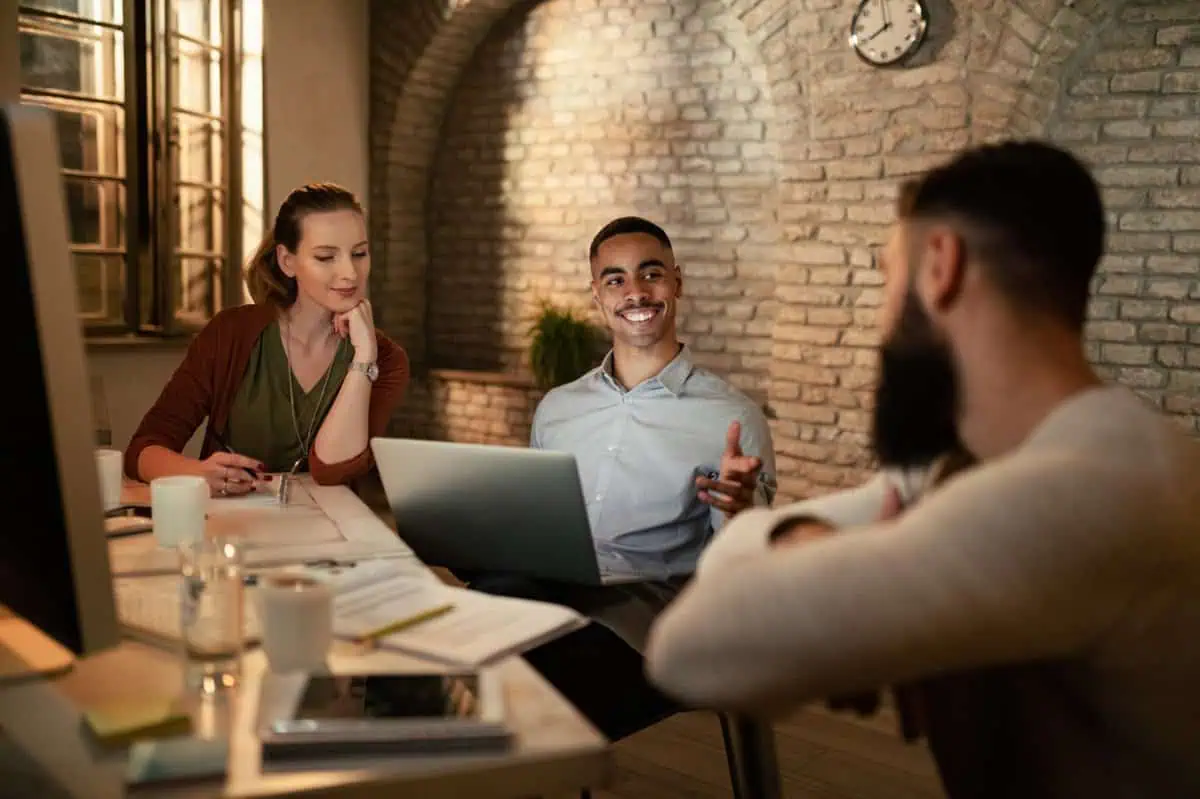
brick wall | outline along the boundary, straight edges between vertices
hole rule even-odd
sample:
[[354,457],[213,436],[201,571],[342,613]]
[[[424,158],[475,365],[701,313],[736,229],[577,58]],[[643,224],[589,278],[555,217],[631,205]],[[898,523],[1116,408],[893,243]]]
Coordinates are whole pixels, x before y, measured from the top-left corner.
[[745,388],[765,389],[774,315],[772,298],[780,251],[773,216],[777,152],[762,59],[723,0],[692,3],[601,3],[585,10],[570,2],[549,2],[511,13],[495,27],[469,64],[450,104],[433,170],[430,197],[430,266],[427,276],[429,356],[438,365],[490,369],[522,366],[530,324],[542,298],[587,307],[590,274],[586,254],[593,233],[613,217],[632,212],[660,221],[670,232],[686,279],[680,326],[701,363],[725,373]]
[[1091,357],[1111,377],[1135,387],[1195,427],[1200,406],[1200,179],[1200,4],[1132,4],[1100,38],[1094,50],[1081,59],[1067,86],[1067,95],[1046,133],[1069,146],[1094,165],[1105,192],[1112,232],[1105,273],[1096,286],[1089,331]]
[[520,376],[494,372],[432,369],[414,381],[395,425],[399,434],[429,439],[512,446],[528,446],[533,413],[542,395],[529,381]]
[[[1045,135],[1067,144],[1097,168],[1112,213],[1113,237],[1093,305],[1088,347],[1099,367],[1197,429],[1200,358],[1200,2],[1159,0],[961,0],[934,2],[931,39],[910,67],[874,70],[858,62],[845,43],[855,0],[552,0],[514,5],[510,0],[408,0],[404,5],[380,0],[372,5],[373,236],[378,260],[375,288],[381,323],[410,349],[415,365],[509,368],[520,361],[528,310],[542,297],[579,301],[586,297],[586,243],[599,225],[616,213],[637,212],[663,220],[678,239],[689,299],[683,333],[711,364],[744,386],[765,390],[772,408],[783,496],[796,497],[857,481],[870,463],[866,447],[880,277],[871,267],[871,253],[886,233],[896,181],[946,158],[964,145],[1006,135]],[[431,419],[435,390],[411,397],[408,416]]]

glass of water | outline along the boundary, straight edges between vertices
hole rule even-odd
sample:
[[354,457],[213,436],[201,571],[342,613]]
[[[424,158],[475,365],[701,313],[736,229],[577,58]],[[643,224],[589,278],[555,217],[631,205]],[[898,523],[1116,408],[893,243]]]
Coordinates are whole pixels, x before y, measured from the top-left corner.
[[245,590],[243,584],[243,554],[236,540],[223,537],[214,537],[181,544],[181,579],[180,588],[181,630],[186,659],[186,676],[189,687],[198,689],[204,694],[212,694],[237,685],[243,648]]

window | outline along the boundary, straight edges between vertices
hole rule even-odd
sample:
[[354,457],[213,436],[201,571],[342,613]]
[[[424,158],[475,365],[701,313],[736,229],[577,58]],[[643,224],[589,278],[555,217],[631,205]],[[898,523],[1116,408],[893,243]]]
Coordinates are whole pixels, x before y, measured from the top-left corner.
[[224,305],[244,301],[239,272],[246,251],[256,243],[263,225],[262,0],[29,0],[18,5],[23,101],[49,107],[57,119],[72,252],[76,269],[81,319],[90,334],[134,333],[163,336],[199,328]]

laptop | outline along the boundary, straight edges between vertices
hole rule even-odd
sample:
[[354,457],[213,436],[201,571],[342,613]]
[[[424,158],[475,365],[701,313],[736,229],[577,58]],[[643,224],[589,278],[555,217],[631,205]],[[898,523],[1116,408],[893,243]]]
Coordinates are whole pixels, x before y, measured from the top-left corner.
[[569,453],[501,446],[393,438],[373,438],[370,444],[400,536],[423,562],[444,568],[517,574],[542,579],[597,586],[645,580],[613,564],[602,563],[597,557],[575,458]]

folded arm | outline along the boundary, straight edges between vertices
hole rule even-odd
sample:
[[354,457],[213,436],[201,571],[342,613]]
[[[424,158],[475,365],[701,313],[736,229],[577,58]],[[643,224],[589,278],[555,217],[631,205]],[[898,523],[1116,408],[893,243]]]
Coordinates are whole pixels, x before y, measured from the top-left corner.
[[951,670],[1066,654],[1104,630],[1148,579],[1150,552],[1138,538],[1152,512],[1154,490],[1110,469],[1079,462],[1015,460],[967,475],[940,490],[895,521],[875,524],[846,536],[831,536],[800,546],[762,551],[734,567],[701,576],[662,614],[646,651],[649,674],[664,690],[691,704],[754,712],[784,709],[789,704],[877,688]]
[[725,530],[705,551],[698,565],[698,578],[738,563],[767,549],[776,534],[793,526],[806,525],[814,535],[825,534],[831,531],[870,524],[879,517],[889,485],[899,490],[905,503],[912,501],[923,482],[923,474],[917,471],[909,472],[886,471],[877,473],[864,485],[794,503],[775,510],[757,508],[744,512],[726,524]]

